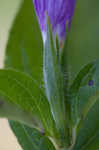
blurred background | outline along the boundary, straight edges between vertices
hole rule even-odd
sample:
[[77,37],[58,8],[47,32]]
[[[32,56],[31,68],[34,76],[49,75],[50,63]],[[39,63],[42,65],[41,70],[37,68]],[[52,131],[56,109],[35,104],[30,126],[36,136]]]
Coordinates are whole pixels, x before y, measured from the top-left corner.
[[[12,24],[12,22],[16,14],[16,13],[18,10],[21,0],[0,0],[0,68],[3,67],[4,49],[5,51],[6,43],[8,38],[8,34]],[[0,150],[21,150],[20,146],[19,146],[15,137],[9,127],[8,122],[6,119],[0,119]]]

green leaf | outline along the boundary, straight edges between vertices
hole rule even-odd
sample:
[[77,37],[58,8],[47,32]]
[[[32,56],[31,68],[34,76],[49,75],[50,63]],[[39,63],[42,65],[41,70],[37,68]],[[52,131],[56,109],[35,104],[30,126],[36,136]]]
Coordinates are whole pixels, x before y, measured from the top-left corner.
[[94,150],[92,149],[97,150],[99,149],[99,131],[96,132],[98,133],[96,133],[92,136],[88,142],[87,141],[85,145],[81,147],[81,150]]
[[70,86],[69,93],[70,105],[71,117],[72,123],[75,127],[75,123],[76,125],[79,119],[80,119],[79,116],[79,109],[78,111],[79,107],[78,109],[79,106],[78,105],[79,101],[78,96],[80,87],[82,82],[86,75],[87,77],[89,73],[90,75],[90,70],[92,69],[93,65],[91,62],[90,64],[86,65],[78,74],[74,81],[73,80],[73,84]]
[[[99,129],[99,120],[97,119],[99,114],[99,75],[99,60],[97,60],[93,62],[85,66],[80,72],[77,76],[72,85],[70,89],[70,93],[71,115],[72,125],[75,126],[77,126],[80,120],[80,123],[77,130],[78,131],[80,131],[76,134],[78,134],[77,140],[76,141],[75,150],[83,149],[85,150],[88,144],[88,150],[91,148],[89,143],[92,143],[93,146],[95,142],[96,144],[95,139],[97,142],[97,146],[99,142],[98,134],[97,136]],[[94,150],[94,145],[93,148]]]
[[27,0],[29,1],[24,0],[17,15],[16,16],[9,34],[9,37],[6,49],[5,66],[8,68],[13,68],[19,70],[24,71],[33,76],[33,78],[37,79],[38,84],[41,84],[42,80],[42,56],[43,44],[40,30],[33,6],[33,4],[32,0]]
[[3,97],[0,97],[0,117],[2,118],[6,118],[16,121],[18,121],[31,127],[33,127],[41,131],[41,129],[42,131],[41,126],[36,117],[35,118],[33,114],[26,111],[21,107],[17,106],[17,105],[10,102],[9,103],[9,98],[8,101],[6,101],[4,100],[8,98],[6,97],[7,98]]
[[98,121],[99,113],[99,101],[97,101],[93,108],[91,110],[86,117],[86,118],[83,123],[79,133],[77,139],[76,143],[75,148],[74,150],[80,150],[78,149],[85,150],[97,150],[99,147],[99,119]]
[[21,107],[26,111],[32,113],[38,117],[42,121],[43,125],[45,128],[45,132],[46,132],[53,136],[54,132],[54,124],[52,116],[50,110],[49,104],[46,98],[41,90],[33,79],[29,76],[24,73],[18,72],[19,71],[7,70],[0,70],[0,92],[3,96],[7,97],[8,100],[13,103],[20,106]]
[[48,138],[43,135],[43,133],[41,133],[36,130],[32,128],[28,128],[28,127],[17,122],[16,123],[12,121],[10,121],[10,125],[11,127],[18,139],[18,141],[21,145],[24,150],[55,150],[55,148],[51,142],[50,142]]
[[44,48],[43,65],[44,80],[45,84],[46,94],[48,98],[50,105],[53,116],[56,123],[57,128],[60,132],[63,140],[65,138],[66,128],[66,113],[65,106],[64,93],[63,78],[60,67],[57,57],[56,50],[54,46],[54,41],[53,41],[51,28],[48,17],[47,18],[47,37]]

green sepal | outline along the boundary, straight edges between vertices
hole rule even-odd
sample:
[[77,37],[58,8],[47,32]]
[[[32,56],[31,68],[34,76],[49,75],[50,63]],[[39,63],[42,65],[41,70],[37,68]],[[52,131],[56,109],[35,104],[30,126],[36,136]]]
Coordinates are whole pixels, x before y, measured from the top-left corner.
[[66,134],[66,110],[64,94],[64,89],[63,76],[61,71],[61,67],[58,61],[57,55],[57,51],[55,47],[55,44],[53,39],[51,27],[48,16],[47,17],[47,36],[46,41],[44,46],[43,57],[43,68],[44,78],[46,94],[49,101],[50,106],[51,108],[52,114],[56,123],[56,126],[60,133],[62,137],[61,137],[63,141],[64,141],[66,137],[65,136],[68,132]]

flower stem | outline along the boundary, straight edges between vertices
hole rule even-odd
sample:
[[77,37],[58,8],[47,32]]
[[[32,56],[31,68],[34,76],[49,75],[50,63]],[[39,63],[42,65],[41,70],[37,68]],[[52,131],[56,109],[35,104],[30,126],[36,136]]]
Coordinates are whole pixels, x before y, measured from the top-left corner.
[[75,126],[74,128],[73,126],[72,133],[72,143],[68,149],[66,150],[73,150],[74,148],[74,147],[76,140],[77,135],[76,132],[77,126]]

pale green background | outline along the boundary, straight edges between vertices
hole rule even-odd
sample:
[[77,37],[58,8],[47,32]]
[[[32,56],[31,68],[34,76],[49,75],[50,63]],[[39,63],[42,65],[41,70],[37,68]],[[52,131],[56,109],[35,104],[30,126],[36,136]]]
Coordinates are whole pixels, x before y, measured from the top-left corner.
[[[12,24],[14,17],[15,16],[17,11],[19,7],[20,2],[22,2],[22,0],[0,0],[0,67],[4,66],[3,65],[4,52],[6,45],[7,40],[8,38],[8,34]],[[0,150],[21,150],[20,146],[18,145],[17,141],[9,127],[8,123],[6,119],[0,119]]]

